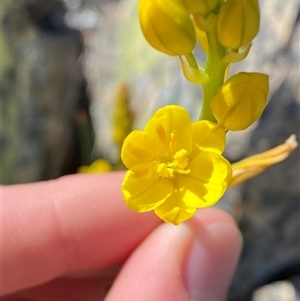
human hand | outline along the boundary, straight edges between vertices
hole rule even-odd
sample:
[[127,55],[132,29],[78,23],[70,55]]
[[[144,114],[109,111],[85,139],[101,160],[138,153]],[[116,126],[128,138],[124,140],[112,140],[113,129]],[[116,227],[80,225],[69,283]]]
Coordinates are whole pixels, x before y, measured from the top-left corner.
[[1,245],[2,260],[1,300],[84,301],[102,300],[111,301],[202,301],[223,300],[231,280],[241,248],[241,236],[232,219],[224,212],[215,208],[201,210],[189,221],[178,226],[163,223],[152,213],[139,214],[129,211],[123,203],[119,187],[124,173],[108,173],[99,175],[74,175],[47,182],[2,187],[2,234]]

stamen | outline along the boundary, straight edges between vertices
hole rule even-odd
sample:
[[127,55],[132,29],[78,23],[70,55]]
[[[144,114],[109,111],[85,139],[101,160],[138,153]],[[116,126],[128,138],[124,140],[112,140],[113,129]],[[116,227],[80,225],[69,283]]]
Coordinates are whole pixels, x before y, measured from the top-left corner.
[[171,133],[170,138],[170,149],[172,152],[175,148],[177,143],[178,132],[177,130],[173,130]]
[[177,174],[186,174],[190,173],[190,169],[184,169],[186,168],[188,164],[187,151],[183,149],[175,153],[173,160],[171,161],[173,162],[163,163],[158,163],[156,170],[157,175],[160,177],[166,178],[166,177],[170,178],[174,178]]
[[156,129],[155,129],[157,134],[159,138],[161,143],[164,144],[165,144],[167,140],[166,133],[164,126],[162,124],[158,124],[156,127]]
[[165,163],[161,163],[157,166],[157,170],[156,171],[158,176],[165,178],[169,178],[173,177],[173,169],[168,167],[169,166]]
[[185,169],[188,164],[187,152],[185,149],[181,149],[181,150],[175,153],[174,158],[175,163],[174,161],[174,163],[180,167],[181,169]]

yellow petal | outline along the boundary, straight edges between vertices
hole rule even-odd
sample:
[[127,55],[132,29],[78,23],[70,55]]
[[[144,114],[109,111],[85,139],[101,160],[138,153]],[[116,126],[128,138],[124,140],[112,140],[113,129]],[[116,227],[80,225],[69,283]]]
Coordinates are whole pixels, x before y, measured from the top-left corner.
[[125,176],[122,183],[122,191],[126,205],[132,210],[139,212],[144,212],[149,211],[154,209],[164,202],[167,197],[172,193],[173,188],[171,179],[165,178],[161,179],[157,179],[155,172],[149,173],[147,177],[140,177],[136,176],[132,171],[128,171]]
[[226,136],[224,127],[216,124],[212,122],[206,120],[202,120],[196,122],[192,124],[193,136],[193,142],[195,147],[201,150],[210,151],[216,152],[220,154],[224,151],[226,140]]
[[177,225],[184,221],[189,219],[190,218],[195,214],[196,210],[196,208],[188,208],[183,202],[178,192],[174,192],[166,199],[164,203],[163,203],[155,209],[155,212],[158,217],[167,222]]
[[[154,141],[165,151],[169,151],[173,155],[178,151],[182,149],[186,150],[188,154],[192,151],[192,129],[191,125],[190,118],[187,111],[183,108],[179,106],[175,105],[168,105],[164,107],[156,111],[156,112],[146,125],[145,131],[150,138]],[[148,150],[153,152],[153,148]]]
[[235,131],[244,130],[256,121],[261,115],[265,107],[269,90],[268,79],[267,75],[259,73],[249,73],[241,72],[229,78],[223,85],[211,101],[211,109],[215,117],[221,125],[230,130]]
[[212,206],[214,204],[221,198],[228,186],[228,183],[231,177],[231,167],[229,162],[225,158],[218,154],[211,152],[201,152],[188,166],[190,173],[186,175],[178,175],[177,180],[181,195],[182,198],[187,207],[194,207],[199,208]]
[[125,166],[129,169],[135,166],[143,163],[149,161],[153,161],[156,153],[155,149],[157,145],[145,132],[136,130],[130,133],[124,141],[121,151],[121,158]]

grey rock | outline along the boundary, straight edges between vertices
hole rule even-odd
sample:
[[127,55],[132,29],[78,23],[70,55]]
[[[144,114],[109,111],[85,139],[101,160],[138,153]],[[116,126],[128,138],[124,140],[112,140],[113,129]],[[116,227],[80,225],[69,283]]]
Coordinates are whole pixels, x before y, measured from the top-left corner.
[[54,178],[60,176],[68,158],[72,143],[74,143],[74,114],[79,98],[81,85],[83,80],[78,59],[81,52],[82,45],[79,33],[73,30],[68,29],[63,20],[64,12],[64,6],[58,1],[32,1],[12,1],[5,9],[4,16],[2,20],[4,40],[6,44],[5,65],[2,69],[3,84],[2,89],[2,101],[3,119],[1,133],[1,154],[2,158],[1,173],[1,182],[6,184],[30,182]]

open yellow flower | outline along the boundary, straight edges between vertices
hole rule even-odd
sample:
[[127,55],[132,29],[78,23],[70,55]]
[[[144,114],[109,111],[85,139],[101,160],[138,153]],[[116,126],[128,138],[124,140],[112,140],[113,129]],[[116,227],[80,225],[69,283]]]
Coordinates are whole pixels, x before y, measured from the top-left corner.
[[168,105],[158,110],[149,121],[143,131],[138,130],[134,131],[125,139],[120,156],[128,170],[122,184],[122,190],[125,202],[130,209],[139,212],[145,212],[153,210],[163,220],[176,225],[194,215],[196,209],[210,206],[217,202],[228,186],[231,175],[231,167],[229,163],[222,155],[225,145],[225,132],[224,128],[209,121],[198,121],[192,124],[186,110],[180,106]]

